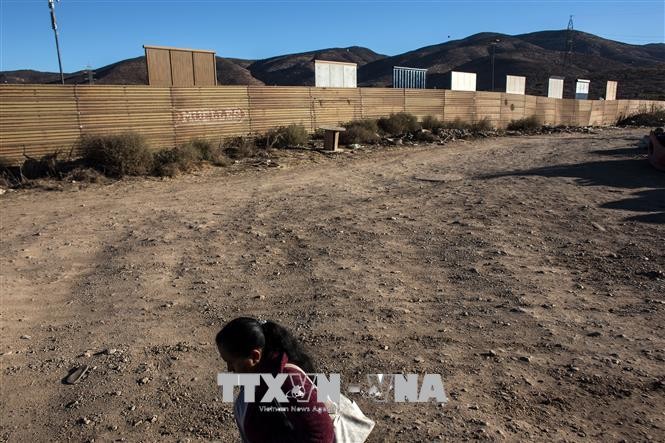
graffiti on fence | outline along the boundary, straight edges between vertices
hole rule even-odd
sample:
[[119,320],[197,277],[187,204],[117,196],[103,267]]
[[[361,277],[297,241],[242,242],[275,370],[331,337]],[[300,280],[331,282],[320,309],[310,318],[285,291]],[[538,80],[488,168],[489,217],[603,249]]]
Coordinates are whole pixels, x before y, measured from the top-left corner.
[[247,111],[237,108],[229,108],[225,109],[204,109],[182,110],[175,110],[175,125],[192,124],[199,124],[223,122],[226,123],[237,123],[243,121],[247,116]]

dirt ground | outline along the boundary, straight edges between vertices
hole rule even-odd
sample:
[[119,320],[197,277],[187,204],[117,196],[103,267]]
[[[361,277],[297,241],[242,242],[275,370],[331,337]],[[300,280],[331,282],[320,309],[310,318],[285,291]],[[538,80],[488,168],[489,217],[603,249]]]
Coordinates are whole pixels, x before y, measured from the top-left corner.
[[[386,148],[330,156],[304,151],[282,151],[269,166],[210,169],[174,179],[127,179],[107,185],[71,186],[60,192],[26,190],[0,196],[2,288],[0,354],[1,374],[0,439],[8,441],[237,441],[231,406],[222,402],[215,383],[216,373],[225,370],[212,341],[221,324],[241,314],[276,320],[292,328],[311,349],[322,372],[341,372],[343,384],[361,382],[367,373],[441,373],[449,400],[446,405],[381,403],[351,395],[377,424],[370,441],[494,440],[567,441],[664,441],[665,433],[665,174],[652,169],[634,146],[646,130],[605,130],[589,134],[497,138],[439,146]],[[71,368],[84,364],[94,367],[86,378],[74,386],[61,383]]]

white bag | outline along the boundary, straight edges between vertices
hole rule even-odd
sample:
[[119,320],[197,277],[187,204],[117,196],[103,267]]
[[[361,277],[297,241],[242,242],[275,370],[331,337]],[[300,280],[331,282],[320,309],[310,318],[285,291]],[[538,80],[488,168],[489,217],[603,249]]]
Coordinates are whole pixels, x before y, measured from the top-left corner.
[[375,426],[375,422],[364,415],[360,408],[356,403],[340,393],[340,400],[335,412],[332,412],[329,405],[329,412],[333,423],[336,443],[360,443],[365,441]]
[[[339,403],[332,402],[329,398],[324,401],[320,399],[326,406],[333,423],[335,438],[335,443],[361,443],[365,441],[375,426],[375,422],[366,416],[364,414],[356,403],[340,393],[340,399]],[[304,371],[296,365],[287,362],[286,366],[294,368],[300,371],[309,379],[311,384],[315,386]]]

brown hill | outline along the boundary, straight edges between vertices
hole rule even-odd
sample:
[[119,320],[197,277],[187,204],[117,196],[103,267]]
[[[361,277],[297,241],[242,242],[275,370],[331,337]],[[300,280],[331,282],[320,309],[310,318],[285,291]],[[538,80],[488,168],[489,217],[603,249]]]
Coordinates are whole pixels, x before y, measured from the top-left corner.
[[[574,31],[574,52],[571,61],[566,67],[563,63],[567,36],[565,31],[545,31],[512,36],[494,33],[481,33],[463,39],[425,47],[399,55],[388,57],[361,47],[335,48],[285,55],[257,61],[217,57],[218,84],[247,85],[314,85],[314,59],[353,62],[359,65],[358,78],[359,85],[388,87],[392,85],[392,66],[408,66],[428,69],[428,87],[447,88],[447,74],[452,70],[476,72],[478,76],[477,90],[491,90],[491,43],[497,39],[495,62],[495,90],[504,90],[506,74],[527,76],[527,94],[546,95],[548,76],[563,75],[568,78],[563,96],[572,98],[575,78],[587,78],[591,80],[590,98],[603,97],[605,80],[619,80],[618,98],[665,99],[665,44],[632,45],[605,39],[579,31]],[[145,57],[136,57],[97,69],[94,82],[104,84],[146,84]],[[59,74],[25,70],[0,73],[0,83],[58,83]],[[80,71],[66,75],[67,83],[87,83],[87,73]]]
[[[94,84],[117,84],[124,85],[147,84],[147,70],[145,56],[128,59],[94,70]],[[218,84],[231,85],[264,85],[261,81],[253,77],[246,66],[253,62],[235,59],[227,59],[217,56],[216,61]],[[60,82],[60,77],[58,73],[43,72],[27,70],[0,72],[0,83],[51,84],[56,84]],[[87,71],[77,71],[77,72],[65,74],[65,83],[70,84],[83,84],[88,83],[88,76]]]
[[578,31],[574,32],[574,51],[571,63],[563,65],[566,39],[566,31],[545,31],[535,33],[512,36],[494,33],[477,34],[464,39],[426,47],[368,64],[358,70],[359,84],[367,86],[390,86],[392,82],[392,66],[408,66],[428,69],[428,87],[443,88],[448,87],[447,74],[452,70],[478,73],[477,90],[491,90],[491,43],[497,39],[495,61],[495,90],[505,90],[505,78],[507,74],[527,76],[527,94],[547,95],[547,79],[552,75],[562,75],[571,80],[566,82],[565,97],[573,97],[574,79],[585,78],[592,80],[591,99],[604,95],[604,80],[620,80],[618,98],[665,98],[665,44],[633,45],[612,41]]
[[354,46],[347,48],[333,48],[316,51],[285,55],[257,61],[247,67],[254,77],[269,85],[285,85],[296,86],[301,85],[314,86],[314,59],[323,60],[356,63],[361,67],[369,63],[386,58],[385,55],[378,54],[366,48]]

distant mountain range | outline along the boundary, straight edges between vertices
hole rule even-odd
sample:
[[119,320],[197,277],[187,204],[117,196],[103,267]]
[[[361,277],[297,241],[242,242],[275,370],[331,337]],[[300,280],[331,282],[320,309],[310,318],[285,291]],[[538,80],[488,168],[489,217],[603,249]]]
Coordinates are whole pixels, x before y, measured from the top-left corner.
[[[386,56],[363,47],[333,48],[280,56],[259,60],[247,60],[218,57],[216,61],[219,85],[271,85],[314,86],[314,59],[358,63],[358,86],[391,87],[393,66],[406,66],[428,69],[427,88],[442,88],[446,86],[446,74],[452,70],[477,73],[477,90],[491,90],[491,60],[492,42],[496,42],[495,55],[495,91],[505,90],[505,76],[509,74],[527,76],[527,94],[546,95],[548,76],[561,75],[570,80],[565,83],[564,97],[574,97],[574,79],[583,78],[591,80],[590,99],[605,95],[605,80],[615,80],[619,82],[617,97],[665,100],[665,43],[633,45],[605,39],[588,33],[574,31],[574,50],[571,61],[564,67],[564,54],[566,46],[566,30],[538,32],[513,36],[495,33],[481,33],[462,39],[425,47],[394,56]],[[94,82],[98,84],[147,84],[145,56],[120,61],[94,70]],[[19,70],[0,72],[0,83],[46,84],[59,82],[59,73]],[[66,74],[66,82],[72,84],[89,82],[86,70]]]

